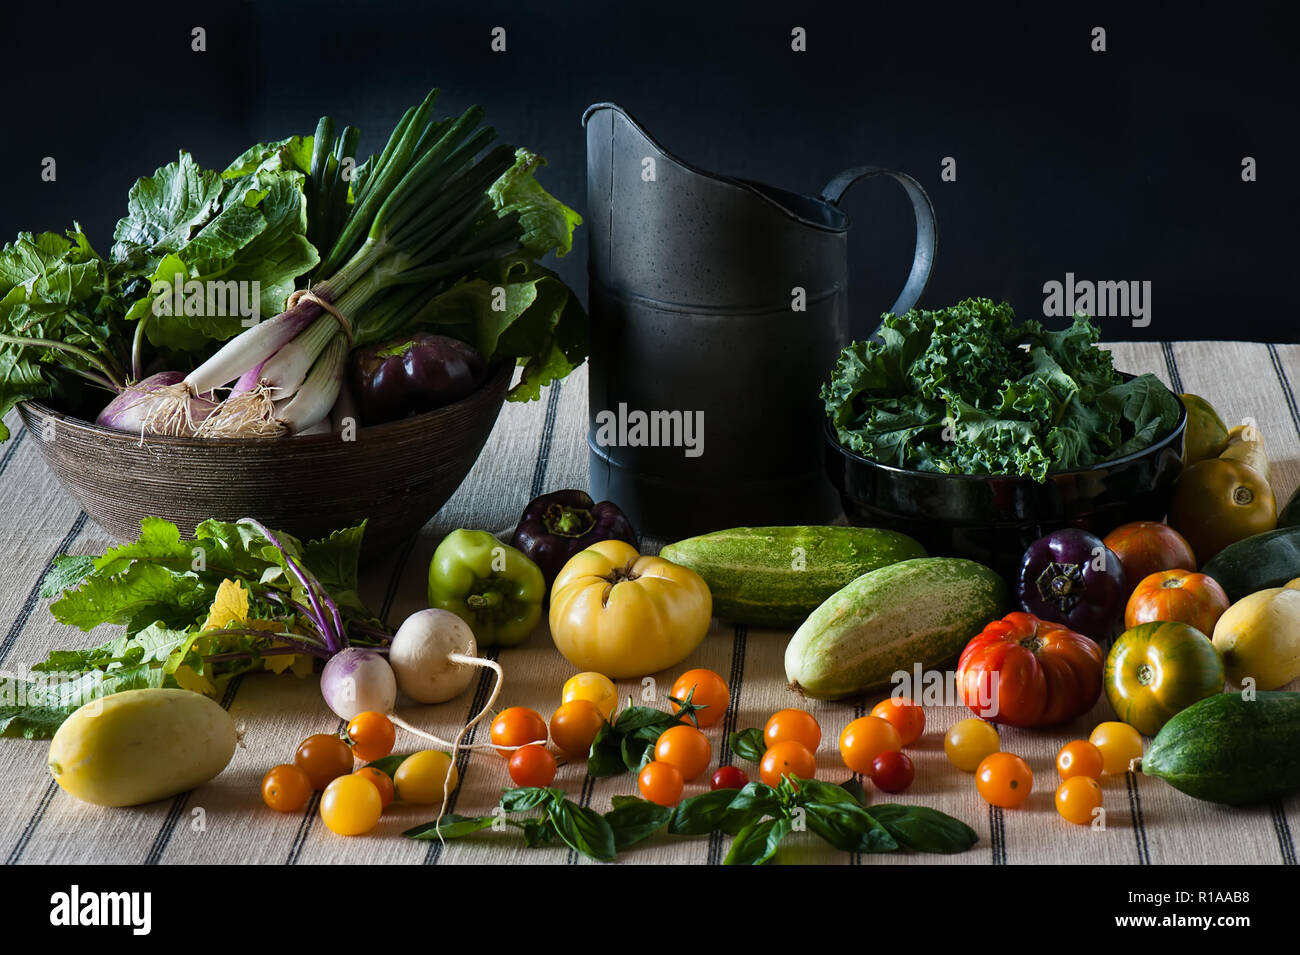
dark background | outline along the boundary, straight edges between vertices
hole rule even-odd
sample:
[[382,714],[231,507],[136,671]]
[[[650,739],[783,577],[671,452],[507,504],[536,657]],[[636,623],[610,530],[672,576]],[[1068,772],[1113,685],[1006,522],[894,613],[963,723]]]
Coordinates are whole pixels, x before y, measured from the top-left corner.
[[[581,212],[585,203],[582,111],[591,102],[612,99],[632,112],[662,143],[692,164],[813,194],[842,167],[877,163],[909,172],[922,182],[936,205],[941,244],[924,305],[940,307],[972,294],[1010,300],[1022,316],[1040,315],[1045,280],[1150,280],[1153,323],[1137,330],[1125,319],[1102,319],[1105,338],[1300,340],[1288,277],[1297,271],[1296,20],[1283,4],[1158,5],[1140,11],[1094,4],[1063,12],[1042,4],[949,12],[921,2],[904,9],[783,2],[607,3],[354,3],[8,4],[0,12],[0,47],[7,90],[0,140],[0,237],[81,222],[104,253],[131,183],[187,148],[201,164],[220,168],[252,142],[309,132],[322,112],[363,128],[362,154],[378,149],[405,107],[440,85],[442,114],[479,102],[503,137],[547,155],[546,187]],[[910,205],[896,184],[875,180],[850,193],[853,331],[864,335],[903,284],[913,244]],[[585,236],[559,269],[585,299]],[[808,53],[790,52],[790,29],[808,30]],[[489,51],[493,26],[507,29],[508,52]],[[1093,26],[1106,27],[1108,52],[1089,50]],[[207,53],[190,51],[192,27],[207,29]],[[57,183],[39,180],[44,156],[57,158]],[[939,181],[944,156],[957,159],[957,182]],[[1258,161],[1258,182],[1241,182],[1241,159]]]

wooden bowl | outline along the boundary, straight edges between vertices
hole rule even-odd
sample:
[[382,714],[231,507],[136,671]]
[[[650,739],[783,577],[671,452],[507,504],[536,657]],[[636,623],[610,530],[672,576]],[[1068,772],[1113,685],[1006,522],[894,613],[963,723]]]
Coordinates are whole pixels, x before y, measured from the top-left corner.
[[499,414],[514,370],[508,363],[495,371],[476,392],[448,406],[403,420],[357,430],[353,441],[343,441],[338,434],[250,439],[144,436],[101,427],[33,401],[19,404],[19,414],[57,480],[94,521],[119,540],[135,540],[143,517],[158,516],[177,524],[183,536],[192,536],[195,526],[210,517],[229,521],[250,516],[304,540],[326,537],[331,531],[367,520],[366,550],[417,530],[433,516],[459,487],[483,448]]

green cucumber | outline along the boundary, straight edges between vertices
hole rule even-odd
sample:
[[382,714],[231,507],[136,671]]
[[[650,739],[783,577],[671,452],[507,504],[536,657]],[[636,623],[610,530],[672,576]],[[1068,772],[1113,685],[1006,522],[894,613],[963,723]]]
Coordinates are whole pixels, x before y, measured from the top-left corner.
[[1252,700],[1238,693],[1217,694],[1200,701],[1175,715],[1159,732],[1136,767],[1144,774],[1164,779],[1175,788],[1198,799],[1235,806],[1257,803],[1300,790],[1300,761],[1295,757],[1300,750],[1300,692],[1257,692]]
[[743,527],[719,531],[664,546],[659,556],[694,570],[706,581],[712,594],[715,617],[762,627],[795,628],[825,599],[861,575],[899,561],[927,556],[920,543],[901,533],[882,529],[839,526],[793,526],[789,527]]
[[816,699],[839,699],[884,687],[899,671],[911,675],[916,664],[929,669],[955,659],[969,640],[1006,611],[1009,600],[1008,587],[998,574],[982,564],[959,558],[920,558],[896,563],[858,577],[819,606],[796,632],[786,648],[785,670],[791,688]]
[[1248,537],[1223,549],[1200,568],[1200,572],[1214,578],[1222,587],[1231,601],[1235,602],[1250,594],[1267,588],[1283,586],[1292,579],[1300,576],[1300,527],[1285,527]]
[[1296,488],[1283,510],[1279,513],[1277,523],[1279,528],[1300,526],[1300,487]]

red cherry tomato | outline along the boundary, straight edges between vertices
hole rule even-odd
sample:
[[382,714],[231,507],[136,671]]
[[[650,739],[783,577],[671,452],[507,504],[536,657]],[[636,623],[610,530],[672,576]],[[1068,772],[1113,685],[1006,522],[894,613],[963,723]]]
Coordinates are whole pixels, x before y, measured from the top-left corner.
[[710,786],[711,790],[728,789],[741,789],[750,782],[747,774],[739,768],[734,766],[721,766],[712,776]]
[[884,752],[874,758],[871,765],[870,778],[877,788],[889,793],[897,793],[906,790],[914,780],[915,772],[913,761],[904,753],[900,751]]

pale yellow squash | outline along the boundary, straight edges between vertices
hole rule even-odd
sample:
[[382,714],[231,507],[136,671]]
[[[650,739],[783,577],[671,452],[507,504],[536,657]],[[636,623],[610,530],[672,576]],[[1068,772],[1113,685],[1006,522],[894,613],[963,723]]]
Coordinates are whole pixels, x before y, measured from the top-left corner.
[[1257,690],[1275,690],[1300,677],[1300,590],[1292,586],[1297,581],[1292,581],[1286,587],[1265,589],[1251,594],[1233,604],[1219,619],[1214,629],[1213,641],[1223,658],[1228,679],[1239,686],[1248,678],[1253,678]]

